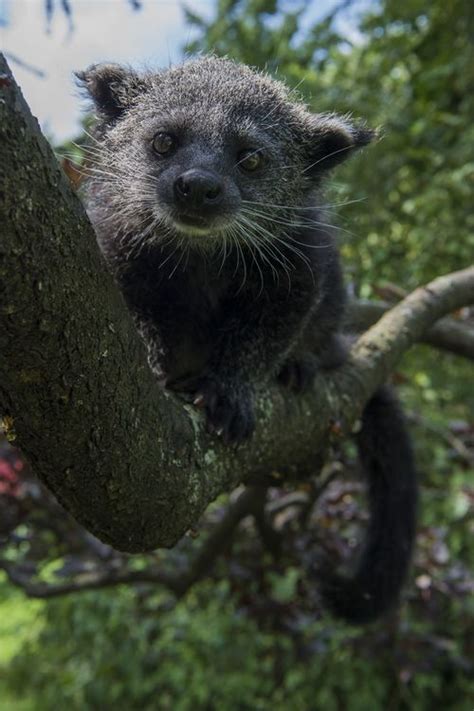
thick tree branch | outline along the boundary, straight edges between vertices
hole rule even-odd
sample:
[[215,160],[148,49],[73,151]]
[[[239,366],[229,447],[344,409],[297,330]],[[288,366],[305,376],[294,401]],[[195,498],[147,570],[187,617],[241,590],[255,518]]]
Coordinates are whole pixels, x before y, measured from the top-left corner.
[[258,403],[259,424],[252,441],[235,451],[205,433],[201,414],[160,389],[147,366],[144,350],[118,291],[101,260],[91,226],[21,96],[4,60],[0,60],[0,222],[3,231],[0,246],[0,405],[9,434],[28,457],[34,469],[68,511],[97,536],[117,548],[134,552],[173,545],[196,521],[210,501],[243,480],[264,484],[271,476],[304,478],[323,462],[325,450],[340,428],[331,426],[336,419],[348,431],[372,393],[384,381],[404,351],[445,314],[474,301],[474,267],[439,279],[413,293],[380,319],[354,346],[350,362],[334,374],[317,377],[310,393],[300,398],[274,385],[260,395]]

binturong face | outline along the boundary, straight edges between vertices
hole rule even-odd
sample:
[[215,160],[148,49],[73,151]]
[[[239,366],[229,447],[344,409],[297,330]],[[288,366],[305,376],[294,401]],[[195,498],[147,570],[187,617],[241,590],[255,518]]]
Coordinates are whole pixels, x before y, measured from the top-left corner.
[[226,59],[203,57],[163,71],[139,74],[128,68],[107,64],[93,66],[76,76],[95,104],[97,119],[94,143],[91,147],[91,185],[95,195],[108,204],[107,213],[115,215],[118,233],[133,233],[134,238],[159,243],[175,238],[205,250],[221,244],[223,237],[245,242],[252,233],[262,238],[283,237],[298,208],[306,205],[324,173],[372,139],[374,132],[335,115],[310,113],[283,84],[247,67]]

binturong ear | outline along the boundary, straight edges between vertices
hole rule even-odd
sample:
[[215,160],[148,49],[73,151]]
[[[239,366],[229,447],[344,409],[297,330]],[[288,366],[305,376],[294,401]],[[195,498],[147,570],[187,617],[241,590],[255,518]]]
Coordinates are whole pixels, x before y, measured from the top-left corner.
[[92,99],[101,117],[111,121],[118,119],[129,107],[133,105],[135,99],[146,91],[148,87],[145,79],[127,67],[116,64],[105,63],[92,65],[85,70],[75,73],[79,84]]
[[308,158],[309,162],[305,172],[311,175],[317,175],[325,172],[348,158],[356,150],[368,144],[377,136],[377,132],[369,128],[362,123],[354,123],[350,119],[333,114],[312,114],[309,118],[309,136],[307,133]]

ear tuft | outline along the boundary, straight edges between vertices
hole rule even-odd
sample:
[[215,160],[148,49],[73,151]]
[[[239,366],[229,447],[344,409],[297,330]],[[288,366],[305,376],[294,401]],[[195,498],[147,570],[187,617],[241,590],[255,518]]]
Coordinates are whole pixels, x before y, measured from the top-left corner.
[[107,120],[117,119],[126,109],[132,105],[135,98],[146,90],[145,80],[138,76],[133,70],[118,64],[107,63],[92,65],[84,71],[75,72],[78,83],[92,99],[99,113]]
[[339,116],[335,114],[311,114],[310,165],[306,170],[311,174],[321,174],[347,159],[356,150],[368,144],[377,136],[377,132],[371,129],[362,123],[354,123],[349,118]]

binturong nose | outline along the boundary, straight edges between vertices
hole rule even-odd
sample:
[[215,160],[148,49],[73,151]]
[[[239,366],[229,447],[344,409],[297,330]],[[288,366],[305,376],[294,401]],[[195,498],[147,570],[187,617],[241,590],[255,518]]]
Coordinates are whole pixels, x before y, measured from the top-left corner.
[[221,178],[216,174],[210,171],[202,169],[191,169],[179,175],[174,184],[174,191],[175,197],[183,207],[198,208],[217,205],[221,202],[223,194],[223,187]]

